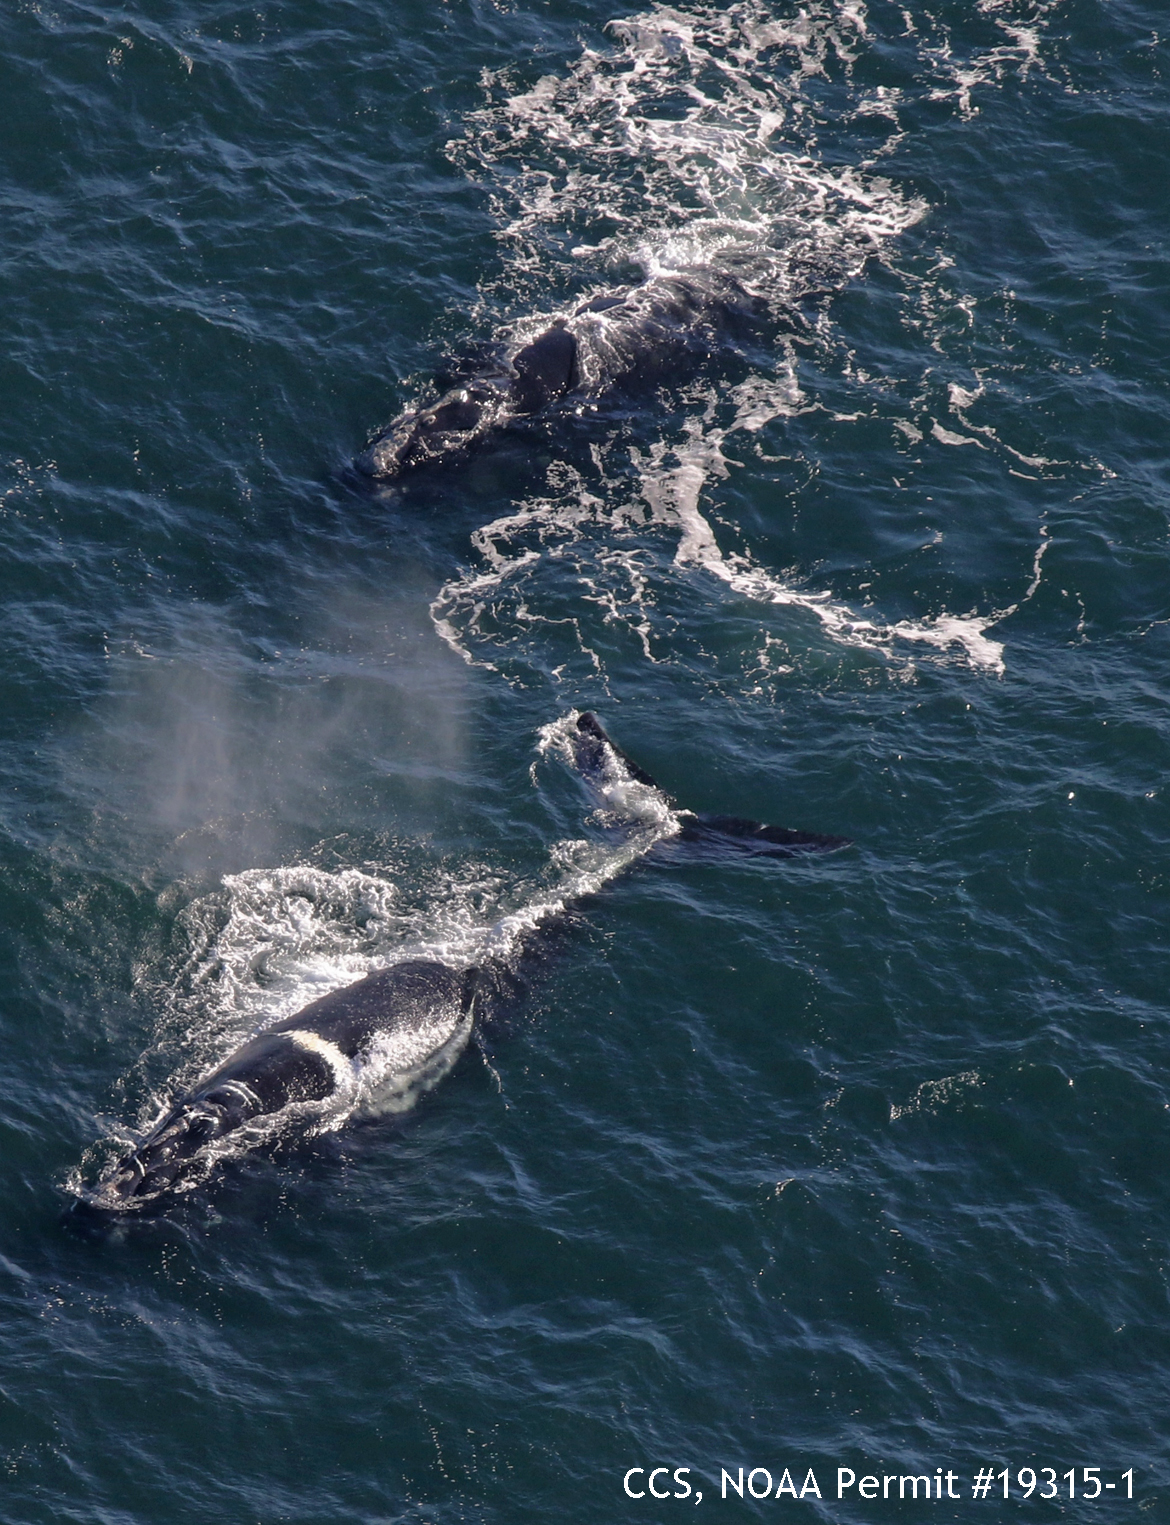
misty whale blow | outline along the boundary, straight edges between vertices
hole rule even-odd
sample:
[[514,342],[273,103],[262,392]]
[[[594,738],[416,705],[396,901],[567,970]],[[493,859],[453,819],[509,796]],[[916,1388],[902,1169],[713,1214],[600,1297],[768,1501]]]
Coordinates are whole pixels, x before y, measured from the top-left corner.
[[533,337],[505,343],[494,362],[426,407],[407,410],[373,438],[355,464],[367,476],[389,480],[408,468],[453,457],[513,419],[534,416],[564,398],[595,399],[632,385],[661,383],[728,342],[733,332],[760,318],[763,304],[729,273],[692,268],[654,277],[640,284],[595,296],[566,316],[550,321]]
[[[332,1130],[354,1117],[403,1110],[446,1075],[467,1045],[477,1018],[508,978],[504,958],[491,956],[463,970],[429,958],[400,962],[335,991],[251,1037],[180,1097],[144,1137],[87,1187],[78,1187],[70,1215],[79,1226],[101,1227],[165,1212],[178,1196],[207,1179],[222,1161],[265,1143]],[[659,846],[704,854],[782,857],[845,847],[847,839],[779,828],[736,817],[705,816],[677,808],[655,781],[621,752],[591,713],[573,713],[546,732],[589,790],[621,842],[597,885]],[[539,909],[524,928],[527,937],[568,908],[565,900]]]

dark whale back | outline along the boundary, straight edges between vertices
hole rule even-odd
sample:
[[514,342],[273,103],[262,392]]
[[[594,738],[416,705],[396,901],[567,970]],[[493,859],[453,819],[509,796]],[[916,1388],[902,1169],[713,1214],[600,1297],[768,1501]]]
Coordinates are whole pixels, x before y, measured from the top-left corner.
[[377,971],[349,986],[334,991],[266,1030],[264,1037],[295,1031],[310,1032],[337,1047],[348,1059],[357,1056],[377,1035],[397,1031],[416,1032],[434,1024],[437,1018],[449,1020],[467,1012],[474,996],[476,970],[457,971],[436,961],[414,959]]
[[[482,1006],[505,1006],[516,995],[516,972],[508,961],[493,956],[463,971],[433,960],[406,960],[322,997],[248,1039],[177,1101],[147,1135],[80,1195],[71,1212],[75,1226],[101,1230],[129,1215],[162,1213],[177,1193],[205,1180],[224,1156],[288,1134],[331,1128],[356,1115],[402,1110],[450,1069],[468,1041]],[[787,857],[834,850],[847,845],[846,839],[778,827],[734,816],[701,815],[676,807],[654,779],[620,750],[591,712],[567,716],[565,735],[577,774],[611,807],[616,804],[644,839],[641,850],[668,858]],[[533,358],[531,377],[545,364],[554,378],[568,353],[559,340]]]
[[578,345],[572,333],[562,324],[556,324],[517,352],[512,361],[515,378],[511,388],[511,395],[516,411],[522,414],[536,413],[574,389],[579,384]]
[[632,386],[652,385],[675,376],[726,344],[734,335],[761,319],[761,306],[735,279],[711,271],[664,276],[621,292],[593,299],[576,312],[570,323],[577,342],[583,393],[597,397],[612,388],[627,390]]

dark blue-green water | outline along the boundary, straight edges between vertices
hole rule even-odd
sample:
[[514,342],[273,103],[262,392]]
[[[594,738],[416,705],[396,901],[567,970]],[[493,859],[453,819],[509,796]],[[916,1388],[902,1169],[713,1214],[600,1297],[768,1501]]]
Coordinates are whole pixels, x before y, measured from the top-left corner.
[[[1164,9],[1132,0],[749,0],[614,12],[612,1],[164,0],[150,7],[11,0],[0,17],[0,560],[4,1105],[0,1112],[0,1517],[14,1525],[276,1525],[681,1519],[1170,1519],[1170,1022],[1168,1008],[1170,686],[1170,119]],[[256,1025],[419,950],[464,963],[499,917],[589,885],[579,865],[599,839],[575,780],[537,750],[540,729],[585,706],[684,804],[852,837],[850,850],[796,862],[647,860],[585,898],[544,946],[524,1000],[413,1112],[241,1158],[157,1225],[103,1242],[61,1227],[71,1189]],[[597,416],[562,409],[391,488],[363,486],[348,463],[448,362],[600,288],[745,258],[773,314],[738,350]],[[837,1468],[883,1477],[954,1471],[959,1500],[837,1498]],[[740,1499],[720,1474],[788,1469],[823,1497]],[[631,1499],[656,1465],[691,1468],[689,1499]],[[971,1497],[979,1468],[1008,1469],[1012,1499]]]

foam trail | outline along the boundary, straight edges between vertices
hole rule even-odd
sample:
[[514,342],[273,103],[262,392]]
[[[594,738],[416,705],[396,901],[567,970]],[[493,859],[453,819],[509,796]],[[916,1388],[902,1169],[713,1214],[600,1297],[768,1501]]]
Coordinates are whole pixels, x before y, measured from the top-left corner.
[[[458,164],[486,186],[496,211],[507,259],[490,297],[528,307],[557,278],[579,283],[591,268],[607,279],[624,261],[652,276],[693,267],[730,268],[779,308],[810,290],[839,287],[885,244],[922,216],[926,206],[872,172],[873,154],[857,166],[825,164],[816,147],[821,126],[808,95],[808,80],[825,76],[831,59],[847,69],[864,31],[864,10],[816,3],[791,22],[776,18],[767,5],[750,0],[729,6],[659,7],[611,24],[612,48],[586,48],[564,77],[547,75],[528,89],[516,89],[508,72],[486,77],[492,99],[449,150]],[[851,91],[847,112],[868,95]]]
[[956,616],[944,613],[930,620],[883,623],[861,617],[831,595],[796,589],[739,554],[725,555],[719,547],[712,527],[700,509],[700,495],[710,477],[728,474],[721,448],[723,435],[697,433],[691,446],[673,450],[679,464],[673,467],[661,467],[662,450],[643,476],[642,494],[659,522],[676,521],[680,536],[674,564],[698,566],[741,595],[765,603],[798,607],[814,615],[828,635],[844,644],[888,649],[896,641],[926,645],[942,651],[959,647],[973,666],[1003,675],[1003,647],[984,632],[1004,614]]
[[923,50],[924,59],[932,65],[939,81],[928,93],[931,101],[954,101],[963,117],[970,118],[980,111],[974,95],[1013,76],[1026,80],[1031,72],[1046,73],[1040,44],[1050,21],[1062,7],[1062,0],[978,0],[975,10],[990,21],[1005,40],[991,47],[974,48],[964,58],[956,47],[949,30],[934,25],[938,39]]
[[[812,591],[785,580],[741,553],[723,551],[701,506],[702,493],[712,479],[726,476],[729,468],[721,447],[727,434],[693,424],[686,444],[656,443],[643,457],[633,452],[639,473],[640,508],[627,502],[610,505],[572,478],[565,497],[534,501],[478,530],[472,539],[485,564],[482,570],[449,580],[431,606],[438,632],[469,662],[476,662],[468,642],[507,644],[521,610],[525,626],[559,617],[540,615],[537,605],[544,557],[555,558],[563,575],[571,548],[580,549],[579,575],[587,599],[607,604],[610,619],[623,619],[639,634],[648,657],[656,569],[632,547],[623,551],[622,539],[644,541],[649,528],[677,537],[671,563],[679,571],[697,569],[715,578],[738,596],[765,604],[800,609],[815,617],[824,633],[837,643],[895,656],[904,645],[960,655],[975,668],[1003,675],[1003,646],[985,632],[1013,610],[955,615],[945,612],[926,620],[880,621],[860,614],[825,591]],[[613,571],[620,570],[633,596],[620,601],[613,583]],[[537,534],[542,550],[527,544],[511,555],[508,548]],[[498,636],[483,628],[487,615],[505,630]]]

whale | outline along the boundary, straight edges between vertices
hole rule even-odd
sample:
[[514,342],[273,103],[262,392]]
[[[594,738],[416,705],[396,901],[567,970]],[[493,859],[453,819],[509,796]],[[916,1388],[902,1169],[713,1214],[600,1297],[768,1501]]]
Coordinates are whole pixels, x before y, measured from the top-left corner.
[[476,970],[456,971],[434,960],[409,960],[382,970],[326,996],[250,1038],[175,1103],[137,1146],[125,1154],[87,1197],[89,1206],[131,1212],[160,1208],[180,1184],[188,1188],[209,1175],[219,1145],[247,1143],[249,1127],[256,1144],[273,1131],[266,1123],[306,1121],[353,1086],[378,1045],[396,1050],[388,1087],[403,1095],[431,1088],[456,1061],[470,1036],[475,1010]]
[[[75,1228],[92,1231],[162,1215],[231,1160],[254,1149],[329,1130],[355,1119],[404,1111],[448,1074],[466,1049],[475,1028],[517,985],[506,958],[491,955],[463,969],[434,959],[406,958],[326,995],[253,1034],[165,1107],[163,1115],[89,1185],[79,1186],[67,1215]],[[848,847],[848,839],[775,826],[735,816],[705,815],[679,808],[663,789],[613,742],[593,712],[572,712],[555,730],[560,749],[628,849],[614,860],[623,869],[654,853],[784,858]],[[538,935],[553,916],[567,916],[570,904],[561,901],[543,921],[536,917],[530,936]]]
[[615,290],[599,292],[565,314],[530,320],[481,365],[428,404],[406,410],[372,437],[354,463],[363,476],[386,482],[415,467],[459,458],[486,436],[516,420],[533,417],[568,399],[583,405],[639,387],[666,383],[694,368],[699,361],[759,324],[765,313],[764,303],[730,272],[684,268]]

